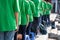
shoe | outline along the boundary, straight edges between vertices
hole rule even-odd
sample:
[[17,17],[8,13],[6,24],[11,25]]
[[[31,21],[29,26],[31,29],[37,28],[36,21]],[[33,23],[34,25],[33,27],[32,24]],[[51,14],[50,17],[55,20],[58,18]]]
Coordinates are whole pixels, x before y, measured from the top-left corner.
[[46,35],[47,33],[46,27],[45,27],[42,25],[40,25],[40,32],[42,35]]
[[52,25],[52,29],[55,29],[56,28],[55,25]]

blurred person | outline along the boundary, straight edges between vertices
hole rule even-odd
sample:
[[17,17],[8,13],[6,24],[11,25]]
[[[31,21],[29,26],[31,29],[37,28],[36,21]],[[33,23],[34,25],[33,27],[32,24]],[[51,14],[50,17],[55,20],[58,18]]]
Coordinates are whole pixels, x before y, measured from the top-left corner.
[[21,24],[19,26],[18,34],[22,34],[22,40],[25,40],[26,30],[27,27],[29,23],[29,14],[30,16],[29,11],[29,5],[28,1],[24,0],[19,0],[19,5],[21,13]]
[[39,0],[31,0],[34,2],[35,6],[35,13],[33,14],[33,18],[34,22],[33,20],[33,26],[34,30],[32,30],[35,34],[36,35],[37,35],[37,31],[39,27],[39,20],[40,14],[38,12],[38,8]]
[[32,1],[31,0],[27,0],[29,3],[29,14],[30,12],[29,19],[29,24],[26,31],[27,31],[28,36],[29,35],[31,30],[30,28],[31,28],[33,20],[33,15],[32,10],[33,8],[31,7],[34,7]]
[[47,7],[46,12],[46,17],[47,21],[46,19],[47,25],[48,26],[50,26],[50,16],[52,8],[53,8],[51,3],[47,0],[46,1],[47,5],[45,6]]
[[46,23],[46,15],[45,17],[46,13],[45,15],[46,8],[46,4],[45,0],[41,0],[39,3],[38,8],[39,11],[38,11],[40,14],[40,19],[39,17],[40,23],[39,22],[40,33],[45,34],[47,33],[46,26],[45,27]]
[[[21,23],[21,12],[19,6],[19,2],[17,0],[18,4],[17,2],[18,12],[18,25],[22,24]],[[18,34],[19,25],[17,30],[15,30],[14,40],[22,39],[22,34]]]
[[[29,36],[31,40],[34,40],[34,36],[33,36],[34,35],[34,32],[31,31],[34,29],[32,25],[33,25],[33,14],[35,13],[35,5],[34,2],[30,0],[27,0],[29,3],[30,4],[30,10],[29,10],[29,13],[30,15],[29,15],[29,22],[26,32],[27,35],[29,35]],[[32,29],[32,30],[31,29]],[[33,33],[33,34],[32,34]]]
[[0,40],[14,40],[14,37],[15,31],[18,27],[17,28],[18,24],[18,11],[17,4],[17,0],[0,0],[0,10],[1,8],[0,13]]

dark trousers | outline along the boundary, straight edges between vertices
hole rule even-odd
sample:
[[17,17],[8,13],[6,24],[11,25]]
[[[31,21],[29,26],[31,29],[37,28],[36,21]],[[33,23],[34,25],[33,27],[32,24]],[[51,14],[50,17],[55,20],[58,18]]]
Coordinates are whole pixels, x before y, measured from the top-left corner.
[[50,25],[50,15],[46,15],[47,21],[47,25]]
[[[40,15],[40,23],[43,24],[39,26],[40,28],[40,33],[43,34],[47,34],[46,25],[47,20],[46,15],[42,15],[41,17]],[[45,26],[42,26],[43,25]]]
[[46,15],[43,15],[41,18],[41,22],[42,20],[41,24],[45,25],[47,21]]
[[50,15],[44,15],[40,18],[42,19],[42,24],[44,25],[48,25],[46,26],[50,25]]
[[19,28],[18,33],[21,34],[22,34],[22,40],[25,40],[25,36],[26,30],[26,25],[20,25]]
[[52,22],[51,23],[52,29],[53,29],[57,28],[55,26],[55,21],[54,21]]
[[29,35],[30,35],[32,24],[32,22],[29,22],[29,24],[26,30],[26,34]]
[[17,32],[15,32],[14,39],[15,40],[17,40]]
[[34,20],[32,25],[31,32],[34,32],[37,36],[37,31],[39,24],[39,17],[34,17]]
[[39,19],[39,26],[42,22],[42,16],[40,16]]

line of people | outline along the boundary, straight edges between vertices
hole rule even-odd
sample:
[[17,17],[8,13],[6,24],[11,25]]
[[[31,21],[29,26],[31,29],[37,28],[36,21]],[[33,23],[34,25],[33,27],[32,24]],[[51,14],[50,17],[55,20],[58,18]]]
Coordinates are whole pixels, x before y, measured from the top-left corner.
[[36,35],[38,34],[38,30],[39,30],[41,34],[47,34],[47,30],[46,29],[50,24],[50,17],[49,17],[52,9],[52,5],[49,1],[48,3],[48,0],[0,0],[0,40],[27,40],[29,39],[25,37],[29,36],[30,40],[35,40]]
[[[50,25],[50,15],[52,8],[52,4],[47,1],[49,0],[19,0],[20,13],[18,14],[22,14],[18,16],[21,16],[18,18],[22,18],[18,21],[21,21],[19,25],[19,28],[17,33],[19,33],[17,34],[19,37],[19,34],[23,34],[22,35],[22,40],[26,40],[26,35],[28,35],[31,40],[36,40],[34,39],[38,32],[38,30],[39,30],[41,34],[47,34],[46,26],[47,27],[51,26]],[[15,37],[16,38],[17,38],[16,34]],[[44,24],[44,28],[43,26]],[[18,39],[16,39],[14,39],[16,40]]]

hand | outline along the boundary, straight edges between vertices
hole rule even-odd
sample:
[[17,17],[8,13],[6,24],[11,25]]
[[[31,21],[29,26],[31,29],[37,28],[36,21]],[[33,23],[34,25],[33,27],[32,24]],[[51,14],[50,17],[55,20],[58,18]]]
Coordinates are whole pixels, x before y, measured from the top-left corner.
[[17,40],[21,40],[22,38],[22,34],[17,34]]
[[29,24],[27,22],[26,28],[27,28]]
[[18,25],[17,27],[16,25],[16,31],[20,30],[19,29]]

